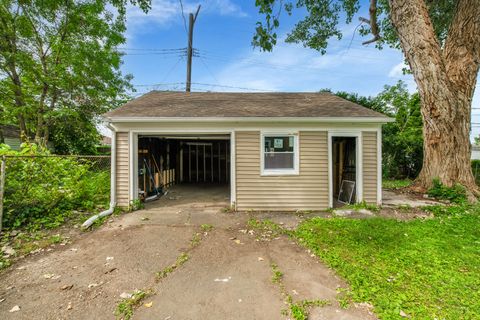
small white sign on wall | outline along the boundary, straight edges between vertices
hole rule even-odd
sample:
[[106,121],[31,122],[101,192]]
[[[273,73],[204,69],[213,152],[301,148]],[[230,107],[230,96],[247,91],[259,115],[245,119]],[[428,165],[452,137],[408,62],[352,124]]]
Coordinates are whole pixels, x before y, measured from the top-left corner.
[[274,148],[283,148],[283,139],[281,138],[275,138],[274,141]]

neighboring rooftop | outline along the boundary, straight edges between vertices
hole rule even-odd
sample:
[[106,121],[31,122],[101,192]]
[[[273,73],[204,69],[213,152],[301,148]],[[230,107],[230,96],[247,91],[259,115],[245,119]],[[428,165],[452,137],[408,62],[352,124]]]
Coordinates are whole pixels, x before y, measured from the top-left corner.
[[20,138],[20,130],[17,126],[11,125],[0,125],[0,130],[2,130],[5,138]]
[[382,118],[389,119],[385,115],[359,105],[329,93],[324,92],[320,93],[231,93],[197,92],[190,93],[177,92],[153,91],[127,103],[120,107],[105,114],[104,117],[108,119],[121,118],[148,118],[153,117],[160,118],[171,117],[178,118],[187,117],[191,118],[202,117],[226,118],[233,117],[306,117],[349,117]]

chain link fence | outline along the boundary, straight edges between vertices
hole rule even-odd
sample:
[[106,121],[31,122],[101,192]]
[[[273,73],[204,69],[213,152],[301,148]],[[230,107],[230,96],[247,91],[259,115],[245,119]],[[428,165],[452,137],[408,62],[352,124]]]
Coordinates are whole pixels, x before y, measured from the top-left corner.
[[34,223],[41,225],[49,224],[60,225],[66,218],[70,218],[74,215],[88,215],[108,207],[110,192],[110,169],[111,165],[110,156],[73,156],[51,155],[5,155],[0,157],[2,164],[2,171],[0,177],[0,222],[0,229],[12,229],[30,225]]

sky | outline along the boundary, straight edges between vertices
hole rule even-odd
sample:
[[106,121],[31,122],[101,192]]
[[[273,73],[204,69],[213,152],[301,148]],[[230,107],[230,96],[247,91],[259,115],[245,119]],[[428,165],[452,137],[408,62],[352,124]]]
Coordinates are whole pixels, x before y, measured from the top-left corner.
[[[182,9],[179,0],[152,0],[152,9],[146,14],[134,7],[128,8],[126,42],[122,49],[125,53],[122,71],[126,74],[132,74],[136,92],[132,95],[137,96],[152,90],[185,90],[186,60],[184,50],[177,50],[187,47],[187,34],[188,14],[195,11],[199,3],[201,7],[194,29],[193,46],[198,54],[193,58],[192,75],[192,91],[243,91],[247,92],[268,91],[297,92],[314,92],[323,89],[352,92],[367,96],[377,94],[382,91],[385,85],[393,85],[402,79],[412,93],[417,89],[415,83],[410,75],[403,75],[404,60],[401,51],[387,48],[380,50],[376,49],[373,44],[366,46],[361,42],[370,39],[361,37],[356,30],[359,16],[367,17],[368,4],[362,3],[360,12],[348,26],[342,22],[343,37],[339,40],[330,40],[326,55],[298,44],[286,44],[284,39],[295,23],[301,18],[302,12],[297,12],[292,16],[282,15],[279,32],[279,42],[272,52],[263,52],[252,47],[251,42],[256,22],[260,20],[254,0],[202,0],[198,1],[182,0],[185,22],[182,16]],[[472,122],[480,123],[480,110],[472,110]],[[480,108],[480,97],[477,89],[473,106]],[[480,126],[473,127],[472,136],[479,136]]]

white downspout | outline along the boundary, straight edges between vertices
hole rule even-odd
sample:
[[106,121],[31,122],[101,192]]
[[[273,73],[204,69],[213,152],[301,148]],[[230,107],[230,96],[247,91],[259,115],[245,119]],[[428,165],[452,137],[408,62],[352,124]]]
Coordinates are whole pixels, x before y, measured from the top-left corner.
[[82,228],[88,228],[98,219],[112,214],[116,206],[116,130],[114,126],[109,123],[108,122],[107,126],[111,131],[112,135],[111,140],[112,141],[111,146],[111,164],[110,199],[110,205],[108,209],[96,215],[94,215],[88,219],[82,224]]

